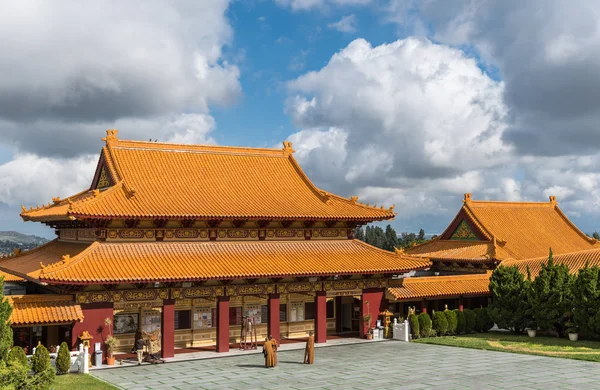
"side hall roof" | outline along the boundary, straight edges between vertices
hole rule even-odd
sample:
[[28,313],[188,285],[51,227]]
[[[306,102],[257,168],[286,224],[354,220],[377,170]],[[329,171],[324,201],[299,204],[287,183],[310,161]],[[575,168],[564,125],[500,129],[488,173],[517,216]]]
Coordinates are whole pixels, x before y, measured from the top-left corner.
[[356,197],[344,198],[319,189],[310,181],[294,158],[291,142],[284,142],[284,149],[249,148],[206,145],[189,145],[119,140],[116,130],[109,130],[100,157],[96,174],[90,189],[65,199],[54,198],[53,203],[40,207],[27,209],[23,206],[21,215],[24,220],[44,222],[83,218],[106,219],[173,219],[314,220],[335,220],[365,222],[392,219],[395,215],[393,207],[387,208],[365,205],[358,202]]
[[[575,274],[587,265],[591,267],[595,265],[600,266],[600,248],[593,249],[569,253],[556,255],[553,254],[553,260],[554,264],[565,264],[569,267],[570,273]],[[548,255],[540,257],[520,260],[510,259],[503,262],[502,265],[507,266],[517,266],[520,272],[527,276],[527,267],[529,267],[532,279],[538,276],[542,264],[547,264],[548,260]]]
[[55,240],[35,251],[0,261],[0,269],[19,274],[42,283],[57,284],[110,284],[152,282],[166,282],[221,279],[263,278],[298,276],[302,277],[359,274],[398,274],[429,267],[431,263],[427,260],[390,252],[373,247],[359,240],[330,240],[231,242],[147,242],[117,243],[95,242],[84,246]]
[[387,288],[387,292],[396,300],[414,300],[426,298],[456,297],[460,296],[489,295],[489,285],[490,273],[484,274],[463,275],[443,276],[419,277],[404,278],[399,280],[399,286]]
[[59,324],[66,324],[83,321],[84,317],[81,307],[75,303],[72,296],[68,295],[58,295],[49,294],[45,295],[33,295],[11,296],[6,297],[12,306],[13,310],[10,319],[12,326],[54,325]]
[[[600,248],[600,242],[587,236],[576,227],[559,208],[555,197],[551,196],[549,202],[513,202],[481,201],[471,200],[471,194],[465,194],[464,204],[450,225],[439,237],[424,244],[408,249],[407,254],[438,259],[449,259],[482,261],[487,257],[501,261],[509,258],[520,259],[533,258],[547,255],[550,247],[556,255],[595,248]],[[470,233],[467,240],[455,239],[455,232],[466,225]],[[489,251],[483,252],[487,244]]]

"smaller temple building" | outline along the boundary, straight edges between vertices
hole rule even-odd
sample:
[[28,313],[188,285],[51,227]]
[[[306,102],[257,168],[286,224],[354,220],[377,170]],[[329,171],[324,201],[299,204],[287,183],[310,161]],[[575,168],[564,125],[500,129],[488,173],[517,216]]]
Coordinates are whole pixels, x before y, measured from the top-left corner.
[[415,306],[417,311],[440,310],[446,306],[454,308],[487,306],[489,294],[489,279],[492,270],[499,265],[517,265],[524,274],[528,265],[533,277],[537,276],[542,263],[547,263],[550,247],[554,253],[554,262],[567,264],[573,273],[587,264],[600,264],[600,243],[579,230],[559,208],[555,197],[551,196],[548,202],[511,202],[474,200],[468,192],[464,198],[462,207],[443,233],[435,239],[407,250],[408,255],[430,260],[433,264],[424,277],[415,277],[394,281],[394,285],[388,288],[386,296],[399,313],[407,313],[407,307]]

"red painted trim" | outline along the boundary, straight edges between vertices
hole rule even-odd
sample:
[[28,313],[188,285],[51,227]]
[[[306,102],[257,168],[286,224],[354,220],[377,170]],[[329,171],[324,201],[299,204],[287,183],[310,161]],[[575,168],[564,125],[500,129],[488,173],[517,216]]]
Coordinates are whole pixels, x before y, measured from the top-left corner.
[[217,304],[217,339],[216,352],[229,352],[229,296],[222,296],[218,297]]
[[280,338],[280,294],[270,294],[268,300],[268,334],[272,336],[276,340],[279,342]]
[[315,317],[314,321],[315,337],[315,343],[326,343],[327,330],[326,309],[326,291],[317,291],[315,298]]
[[161,356],[163,358],[170,358],[174,357],[175,331],[174,327],[175,325],[175,299],[165,299],[163,302],[163,307],[161,319],[161,341],[162,345]]

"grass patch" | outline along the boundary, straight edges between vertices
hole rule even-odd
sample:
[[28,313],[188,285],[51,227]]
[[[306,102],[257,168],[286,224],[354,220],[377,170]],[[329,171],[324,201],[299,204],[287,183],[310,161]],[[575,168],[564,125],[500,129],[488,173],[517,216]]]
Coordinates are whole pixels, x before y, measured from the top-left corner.
[[52,388],[56,390],[88,389],[101,390],[116,390],[117,388],[102,381],[90,375],[86,374],[70,374],[57,376],[56,377],[54,384]]
[[580,341],[572,342],[568,339],[552,337],[539,337],[531,338],[525,335],[515,335],[505,332],[490,332],[475,334],[418,339],[413,342],[420,343],[450,346],[497,351],[526,354],[557,357],[598,362],[600,362],[600,342],[594,341]]

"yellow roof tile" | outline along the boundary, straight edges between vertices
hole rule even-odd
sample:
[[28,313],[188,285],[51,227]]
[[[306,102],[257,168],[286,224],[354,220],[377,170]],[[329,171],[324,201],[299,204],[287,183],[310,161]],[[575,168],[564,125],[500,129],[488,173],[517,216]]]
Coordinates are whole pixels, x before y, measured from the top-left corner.
[[37,281],[41,268],[40,262],[46,265],[62,261],[62,257],[66,255],[75,256],[88,247],[90,243],[78,243],[62,242],[57,240],[53,240],[34,249],[22,252],[19,255],[11,256],[0,259],[0,270],[31,281]]
[[[596,265],[600,266],[600,248],[574,252],[565,254],[553,255],[553,260],[555,264],[566,264],[569,268],[570,272],[574,274],[578,272],[579,269],[584,268],[588,263],[590,267]],[[542,264],[546,264],[548,260],[548,255],[540,257],[520,260],[509,259],[501,263],[505,266],[517,266],[520,272],[527,276],[527,267],[528,265],[533,279],[539,274]]]
[[[551,246],[555,254],[567,253],[600,247],[600,243],[581,232],[564,214],[557,205],[555,197],[550,197],[550,202],[513,202],[479,201],[471,200],[470,194],[466,194],[463,206],[453,221],[439,238],[428,243],[408,249],[407,253],[413,255],[428,256],[434,259],[456,259],[480,262],[485,256],[485,247],[492,249],[490,245],[496,240],[494,259],[501,260],[510,258],[521,259],[546,256]],[[454,229],[464,219],[469,225],[483,234],[482,241],[473,241],[450,240]]]
[[84,316],[80,306],[73,301],[73,297],[68,295],[64,296],[48,294],[49,295],[36,295],[8,296],[6,297],[13,307],[13,310],[10,318],[12,326],[65,324],[77,321],[83,321]]
[[428,268],[431,263],[427,260],[409,257],[376,248],[357,240],[311,240],[307,241],[247,242],[201,242],[93,243],[78,255],[45,268],[38,273],[40,281],[50,283],[72,283],[76,284],[99,283],[122,283],[162,281],[166,282],[192,280],[302,276],[315,276],[357,274],[402,273],[412,270]]
[[490,273],[485,274],[467,275],[439,276],[425,277],[414,277],[401,279],[401,285],[397,287],[392,287],[388,288],[388,293],[397,300],[405,300],[429,298],[449,297],[458,296],[489,295],[489,283]]
[[185,145],[117,140],[115,135],[108,139],[100,157],[99,170],[105,165],[114,184],[111,188],[101,191],[90,190],[52,205],[32,210],[24,210],[21,214],[24,220],[43,221],[57,219],[94,217],[99,218],[246,219],[354,220],[363,222],[390,219],[396,216],[392,209],[376,208],[357,203],[355,199],[346,199],[326,192],[315,187],[302,170],[292,155],[291,144],[286,142],[283,150],[255,148],[246,148],[200,145]]

